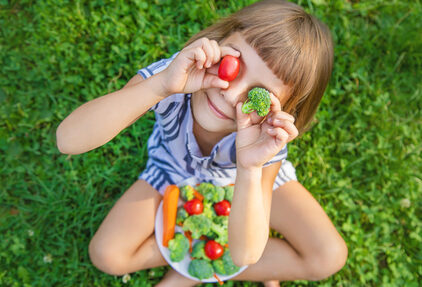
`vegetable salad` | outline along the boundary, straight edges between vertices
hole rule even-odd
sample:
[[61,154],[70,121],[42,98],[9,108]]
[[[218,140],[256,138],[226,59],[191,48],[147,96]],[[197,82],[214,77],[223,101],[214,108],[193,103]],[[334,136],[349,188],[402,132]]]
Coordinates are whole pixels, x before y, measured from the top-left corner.
[[174,262],[181,262],[188,253],[191,259],[188,269],[188,273],[192,276],[199,279],[206,279],[214,277],[219,281],[218,274],[223,275],[230,275],[238,272],[240,268],[233,263],[228,246],[228,219],[234,188],[232,185],[222,187],[214,185],[210,183],[202,183],[194,187],[188,185],[180,187],[180,197],[186,202],[177,209],[176,224],[182,227],[183,233],[178,231],[168,243],[168,247],[170,252],[170,260]]

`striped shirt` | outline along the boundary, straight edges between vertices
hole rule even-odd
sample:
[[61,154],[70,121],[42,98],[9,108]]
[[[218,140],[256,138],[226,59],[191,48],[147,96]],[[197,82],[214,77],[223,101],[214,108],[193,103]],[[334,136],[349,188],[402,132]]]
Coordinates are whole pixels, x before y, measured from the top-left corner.
[[[179,184],[194,178],[196,182],[210,182],[216,185],[225,185],[234,183],[236,175],[236,153],[235,142],[236,132],[229,134],[218,142],[213,148],[209,156],[203,156],[193,133],[193,118],[191,108],[191,94],[174,94],[161,101],[151,108],[155,113],[156,121],[154,125],[152,134],[148,141],[148,159],[146,168],[138,178],[146,181],[162,194],[166,186],[170,184]],[[275,157],[265,164],[265,166],[282,160],[282,165],[277,176],[273,187],[274,189],[290,180],[297,180],[294,166],[287,160],[287,144]],[[145,79],[165,69],[177,55],[177,53],[168,59],[163,59],[139,70],[137,73]]]

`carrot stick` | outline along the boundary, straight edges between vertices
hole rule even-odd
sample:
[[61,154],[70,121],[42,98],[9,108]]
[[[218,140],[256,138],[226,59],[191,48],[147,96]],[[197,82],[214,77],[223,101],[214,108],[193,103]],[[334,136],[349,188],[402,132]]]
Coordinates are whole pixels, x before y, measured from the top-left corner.
[[217,280],[219,284],[219,285],[223,285],[224,284],[222,280],[221,282],[221,279],[216,275],[218,274],[214,273],[214,276]]
[[166,189],[164,194],[163,201],[163,246],[168,247],[168,243],[174,236],[176,220],[177,212],[177,207],[179,195],[179,188],[175,185],[169,185]]
[[194,197],[200,200],[201,201],[205,200],[204,199],[204,196],[200,193],[194,189]]
[[185,231],[185,233],[184,233],[187,238],[188,238],[189,242],[189,253],[192,253],[192,246],[193,238],[192,240],[191,232],[189,231]]

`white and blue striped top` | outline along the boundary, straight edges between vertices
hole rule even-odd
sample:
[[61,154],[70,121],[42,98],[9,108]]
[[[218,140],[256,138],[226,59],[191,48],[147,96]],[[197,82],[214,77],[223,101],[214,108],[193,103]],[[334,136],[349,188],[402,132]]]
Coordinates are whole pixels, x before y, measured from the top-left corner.
[[[193,120],[190,102],[192,94],[172,94],[151,108],[155,113],[156,119],[151,136],[148,141],[148,159],[146,168],[138,178],[146,181],[162,194],[168,184],[177,184],[193,177],[198,182],[207,181],[219,186],[234,183],[236,175],[236,167],[235,132],[226,136],[217,143],[209,156],[203,156],[193,133]],[[295,169],[291,163],[286,160],[287,154],[287,145],[270,161],[266,165],[279,161],[283,162],[274,184],[274,189],[290,180],[296,180]],[[165,69],[176,56],[177,52],[170,59],[163,59],[139,70],[138,73],[145,79]]]

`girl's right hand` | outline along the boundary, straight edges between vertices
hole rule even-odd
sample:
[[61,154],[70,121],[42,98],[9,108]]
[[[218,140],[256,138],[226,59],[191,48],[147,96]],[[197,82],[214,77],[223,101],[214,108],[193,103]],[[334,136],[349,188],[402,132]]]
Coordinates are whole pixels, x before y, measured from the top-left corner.
[[228,89],[229,83],[221,79],[217,75],[207,72],[207,69],[221,61],[222,56],[231,55],[235,57],[240,57],[240,52],[228,46],[221,46],[214,40],[210,40],[206,38],[202,38],[195,41],[181,51],[167,68],[163,71],[164,75],[164,87],[168,95],[176,93],[192,93],[202,89],[217,88]]

